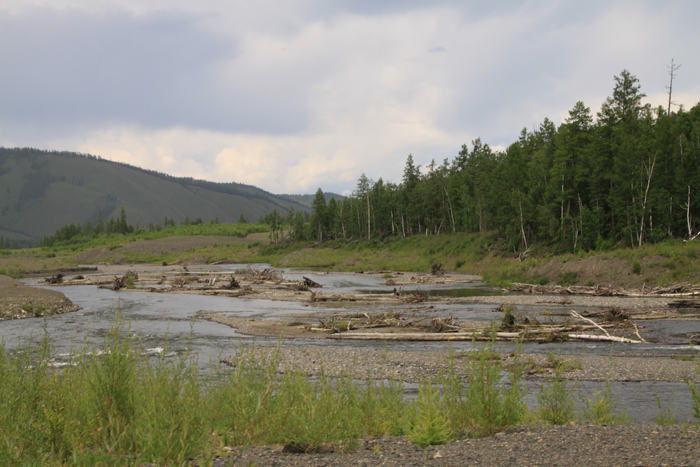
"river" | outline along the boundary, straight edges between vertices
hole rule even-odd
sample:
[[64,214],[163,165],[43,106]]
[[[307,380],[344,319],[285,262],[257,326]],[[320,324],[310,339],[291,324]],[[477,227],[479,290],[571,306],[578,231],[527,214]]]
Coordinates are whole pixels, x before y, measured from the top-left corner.
[[[245,298],[181,294],[153,293],[135,290],[113,291],[92,286],[45,286],[50,289],[58,290],[82,309],[76,312],[44,318],[33,318],[0,322],[0,336],[8,348],[24,345],[31,340],[37,341],[47,332],[59,362],[70,352],[82,349],[84,345],[99,345],[115,323],[115,315],[118,311],[126,330],[139,339],[145,352],[181,354],[188,349],[197,356],[200,367],[204,370],[219,364],[220,357],[232,354],[236,346],[276,344],[279,339],[243,336],[229,327],[209,321],[193,319],[199,310],[231,312],[239,317],[267,318],[312,313],[314,308],[305,303]],[[631,417],[638,422],[651,422],[658,411],[657,396],[665,406],[670,400],[677,409],[676,416],[679,421],[692,420],[692,400],[686,383],[652,382],[613,382],[612,386]],[[541,344],[523,344],[524,353],[546,353],[582,355],[604,355],[633,352],[651,355],[696,354],[697,350],[680,342],[648,345],[583,343],[577,342]],[[368,275],[334,273],[330,274],[277,270],[286,278],[295,280],[305,276],[323,285],[324,293],[385,293],[391,289],[382,278]],[[444,342],[382,341],[345,341],[326,339],[292,339],[282,345],[307,346],[340,346],[356,348],[384,348],[387,344],[394,350],[418,351],[423,350],[445,350],[448,344]],[[489,321],[495,318],[493,305],[457,303],[434,304],[427,313],[436,317],[453,316],[456,320]],[[456,295],[494,294],[498,291],[477,283],[454,286],[421,284],[421,290]],[[644,323],[651,331],[668,335],[688,324],[668,321]],[[592,394],[600,389],[600,383],[582,382],[578,386],[582,394]],[[472,342],[454,342],[449,344],[456,351],[470,351]],[[528,401],[534,407],[538,383],[530,381]],[[500,343],[495,347],[508,352],[516,349],[514,344]],[[222,265],[221,272],[232,271],[243,265]],[[41,281],[29,279],[27,283],[41,286]],[[408,394],[415,392],[415,386],[407,385]],[[557,312],[559,307],[549,305],[548,309]],[[334,311],[324,306],[323,312]],[[520,307],[524,311],[537,312]]]

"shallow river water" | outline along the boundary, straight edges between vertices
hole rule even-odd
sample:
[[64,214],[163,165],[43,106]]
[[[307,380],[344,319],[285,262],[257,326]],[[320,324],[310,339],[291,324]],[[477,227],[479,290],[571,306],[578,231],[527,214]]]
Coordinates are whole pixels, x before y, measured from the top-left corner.
[[[40,338],[46,331],[58,355],[79,349],[86,343],[99,345],[114,323],[115,313],[118,309],[129,331],[139,338],[145,351],[156,353],[167,347],[168,351],[180,355],[189,347],[197,355],[200,367],[205,369],[218,364],[220,357],[231,355],[237,345],[277,344],[279,339],[242,336],[230,327],[204,320],[193,320],[199,310],[232,312],[235,316],[264,319],[275,316],[313,313],[314,307],[302,302],[287,302],[247,298],[235,298],[180,294],[158,294],[136,291],[113,291],[90,286],[46,287],[61,291],[75,304],[83,308],[79,311],[57,316],[0,322],[0,337],[9,349]],[[692,404],[688,387],[683,383],[621,382],[611,384],[631,417],[638,422],[653,421],[658,411],[657,394],[664,406],[671,400],[678,420],[692,420]],[[526,353],[540,353],[596,355],[643,352],[650,355],[677,354],[696,354],[697,350],[680,342],[662,345],[651,345],[572,343],[525,344],[521,350]],[[385,279],[368,275],[308,273],[283,270],[284,278],[299,279],[305,276],[323,285],[323,293],[385,293],[394,288],[385,285]],[[384,348],[388,345],[393,350],[447,350],[447,342],[378,341],[343,341],[327,339],[292,339],[282,345],[365,348]],[[435,304],[432,309],[420,312],[435,317],[452,315],[456,320],[489,321],[495,318],[494,305],[464,303]],[[499,292],[479,284],[462,284],[458,286],[420,285],[420,290],[457,295],[495,294]],[[658,332],[668,335],[687,325],[670,322],[645,322],[645,326],[656,327]],[[600,383],[581,382],[578,389],[585,395],[600,390]],[[472,342],[454,342],[449,345],[456,351],[470,351]],[[534,394],[540,386],[530,382],[528,401],[533,406],[536,402]],[[500,343],[495,347],[506,351],[514,350],[514,344]],[[221,266],[223,272],[234,270],[243,265]],[[548,309],[553,312],[571,310],[570,305],[562,310],[550,305]],[[417,390],[414,386],[406,385],[409,395]],[[524,312],[537,312],[526,307],[517,307]],[[319,310],[328,312],[334,309],[325,307]],[[37,280],[27,280],[32,284],[40,284]],[[382,311],[374,307],[371,312]]]

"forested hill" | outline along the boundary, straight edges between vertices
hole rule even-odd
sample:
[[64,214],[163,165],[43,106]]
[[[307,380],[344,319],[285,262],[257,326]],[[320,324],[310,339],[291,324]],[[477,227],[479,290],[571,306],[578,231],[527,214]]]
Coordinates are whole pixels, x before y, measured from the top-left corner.
[[71,223],[84,224],[89,221],[96,226],[100,216],[105,220],[118,216],[124,206],[130,224],[162,224],[166,217],[180,223],[187,218],[233,223],[242,215],[252,222],[273,211],[283,214],[291,207],[298,211],[305,211],[309,209],[289,197],[282,198],[255,187],[234,183],[217,183],[187,178],[179,178],[91,156],[65,152],[50,152],[27,148],[15,149],[0,148],[0,234],[6,239],[35,243],[43,237],[53,234],[58,228]]
[[370,180],[362,175],[353,196],[337,203],[325,203],[322,197],[314,201],[313,230],[317,238],[405,236],[430,233],[491,231],[497,233],[511,251],[524,251],[535,243],[546,244],[565,252],[638,245],[674,238],[692,237],[698,233],[700,210],[700,103],[689,110],[671,106],[654,108],[642,102],[645,96],[636,77],[625,69],[614,81],[614,89],[595,116],[583,102],[574,104],[567,119],[558,126],[547,118],[533,131],[523,129],[519,138],[504,151],[496,152],[478,138],[470,148],[464,145],[453,160],[437,164],[433,162],[421,171],[409,154],[400,184]]

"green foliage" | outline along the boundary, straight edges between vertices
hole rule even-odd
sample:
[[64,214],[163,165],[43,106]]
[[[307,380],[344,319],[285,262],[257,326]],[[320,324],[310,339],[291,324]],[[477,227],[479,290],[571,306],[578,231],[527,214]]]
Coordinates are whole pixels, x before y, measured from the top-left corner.
[[[457,369],[452,359],[450,369],[440,377],[444,390],[444,406],[447,410],[454,436],[462,436],[467,433],[482,436],[488,436],[523,421],[527,413],[527,408],[524,402],[524,390],[521,386],[523,368],[519,361],[519,352],[516,352],[515,361],[508,369],[508,379],[502,377],[505,370],[500,355],[488,344],[471,353],[464,369]],[[459,375],[465,373],[469,383],[464,384]]]
[[638,275],[641,274],[642,270],[642,268],[641,264],[638,260],[634,260],[632,264],[632,271],[633,273]]
[[537,396],[539,407],[537,411],[537,415],[541,420],[554,425],[563,425],[575,419],[575,404],[572,397],[574,390],[568,387],[569,379],[564,376],[565,368],[561,365],[555,365],[555,376],[549,379],[546,383],[541,384],[539,393]]
[[64,239],[64,235],[57,232],[55,236],[45,239],[43,248],[55,254],[56,251],[76,251],[103,246],[107,246],[110,251],[120,248],[126,243],[141,240],[149,240],[177,236],[192,236],[196,235],[219,236],[226,236],[242,238],[252,233],[269,232],[269,227],[265,225],[243,224],[185,224],[159,230],[135,230],[129,233],[94,233],[89,236],[79,233]]
[[658,425],[665,426],[672,426],[676,424],[676,407],[672,405],[671,399],[670,397],[665,409],[662,405],[661,398],[658,392],[654,390],[658,408],[658,412],[656,415],[655,420]]
[[[698,230],[697,222],[700,206],[700,105],[669,115],[642,102],[645,97],[637,78],[626,69],[614,78],[612,95],[605,100],[595,118],[590,108],[580,101],[574,105],[565,121],[558,126],[547,118],[532,131],[523,129],[519,138],[502,151],[495,152],[478,137],[468,147],[465,143],[454,160],[418,166],[412,155],[407,156],[401,182],[396,184],[361,176],[352,195],[337,202],[337,209],[327,209],[321,192],[315,197],[313,224],[316,239],[374,239],[436,236],[448,233],[495,233],[504,250],[514,253],[526,251],[535,244],[582,257],[589,251],[606,251],[620,247],[635,248],[689,235]],[[671,209],[672,200],[683,200],[681,209]]]
[[577,279],[577,272],[566,271],[566,272],[559,273],[559,278],[558,276],[557,284],[564,287],[575,284]]
[[423,448],[432,445],[437,445],[444,444],[450,441],[452,435],[443,402],[443,398],[437,389],[433,388],[432,384],[428,382],[420,384],[418,397],[413,407],[414,412],[413,417],[409,422],[407,433],[408,438],[418,446]]
[[618,411],[618,406],[617,395],[613,393],[609,378],[602,384],[600,390],[595,392],[592,398],[582,398],[583,403],[582,418],[584,421],[598,425],[609,424],[629,424],[630,422],[624,407]]
[[[690,379],[686,379],[686,382],[691,392],[693,402],[694,416],[700,423],[700,384],[694,383]],[[700,357],[698,357],[696,361],[697,363],[697,372],[700,377]]]
[[[251,443],[282,444],[311,453],[323,444],[332,444],[339,453],[354,447],[361,437],[404,434],[420,447],[445,443],[464,436],[489,435],[522,422],[526,417],[519,350],[515,355],[514,364],[505,369],[500,354],[488,344],[470,353],[464,367],[459,369],[453,352],[447,369],[435,383],[422,381],[416,401],[405,399],[400,381],[376,381],[368,377],[365,383],[343,374],[330,379],[322,372],[316,380],[293,370],[281,372],[279,350],[264,358],[255,347],[238,347],[230,368],[217,368],[203,376],[188,352],[174,358],[165,355],[146,357],[119,315],[100,348],[86,347],[74,354],[66,367],[58,369],[51,365],[53,354],[46,338],[10,353],[0,346],[0,464],[5,465],[183,465],[188,464],[207,465],[228,446],[243,448]],[[542,385],[538,399],[540,406],[535,415],[550,423],[564,423],[572,418],[573,402],[561,362],[553,357],[557,371],[554,378]],[[619,413],[608,381],[594,397],[585,401],[584,420],[593,423],[627,423],[624,411]],[[698,415],[700,390],[689,382]],[[669,409],[659,420],[671,424],[674,415]]]

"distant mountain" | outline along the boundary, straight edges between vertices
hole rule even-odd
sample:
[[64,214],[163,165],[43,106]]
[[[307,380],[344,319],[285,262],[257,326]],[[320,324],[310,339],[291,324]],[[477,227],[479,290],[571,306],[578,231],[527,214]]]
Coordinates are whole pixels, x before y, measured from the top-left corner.
[[[279,197],[288,201],[299,204],[311,209],[315,194],[294,195],[286,194],[280,194]],[[339,194],[328,192],[323,192],[327,202],[332,198],[338,201],[342,201],[345,197]]]
[[118,216],[121,207],[125,207],[128,223],[144,225],[162,223],[166,217],[179,222],[188,217],[193,220],[200,218],[205,222],[216,218],[223,223],[235,223],[242,213],[250,222],[256,222],[260,217],[275,210],[285,214],[290,207],[307,212],[309,207],[294,195],[278,196],[252,186],[236,183],[218,183],[188,178],[179,178],[90,155],[23,148],[0,148],[0,236],[25,243],[35,243],[43,237],[51,235],[63,225],[91,221],[95,226],[100,216],[105,220]]

